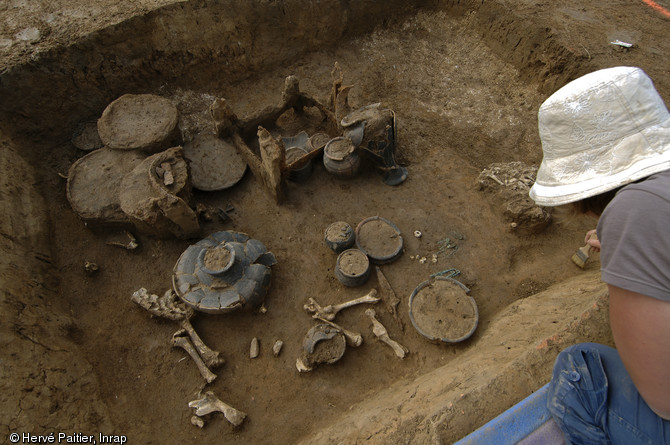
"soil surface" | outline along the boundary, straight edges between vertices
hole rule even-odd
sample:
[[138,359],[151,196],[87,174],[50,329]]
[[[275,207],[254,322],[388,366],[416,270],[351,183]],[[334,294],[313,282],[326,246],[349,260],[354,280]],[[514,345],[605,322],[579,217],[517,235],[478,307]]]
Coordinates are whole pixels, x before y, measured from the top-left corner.
[[[385,20],[371,32],[343,39],[340,43],[232,81],[212,70],[192,82],[169,79],[141,92],[168,97],[179,109],[179,126],[184,142],[213,129],[208,107],[216,96],[225,98],[239,116],[248,116],[278,102],[286,75],[297,75],[302,90],[328,105],[334,64],[338,63],[351,90],[349,102],[354,109],[379,101],[396,113],[398,128],[397,161],[408,168],[409,178],[399,186],[386,186],[379,171],[367,162],[353,178],[335,177],[317,159],[308,180],[287,183],[286,200],[279,206],[249,170],[234,187],[216,192],[193,191],[190,204],[228,210],[229,219],[201,220],[203,236],[222,229],[243,232],[260,241],[277,257],[263,311],[216,315],[198,314],[191,322],[206,344],[226,358],[213,383],[206,385],[190,357],[169,343],[179,323],[155,318],[130,300],[132,293],[143,287],[160,296],[172,286],[172,270],[182,251],[198,240],[161,239],[136,233],[139,249],[118,247],[129,240],[121,228],[93,230],[85,225],[67,201],[64,174],[85,153],[68,138],[46,139],[35,136],[23,157],[38,170],[37,186],[48,204],[58,301],[76,322],[67,332],[91,366],[115,433],[128,435],[129,443],[292,443],[324,427],[355,404],[398,381],[441,367],[476,342],[495,314],[512,303],[583,272],[569,260],[596,221],[578,220],[566,227],[553,223],[539,230],[524,230],[524,219],[505,212],[510,203],[505,184],[482,189],[478,175],[493,163],[519,162],[536,167],[542,159],[535,114],[543,100],[566,81],[594,69],[618,65],[639,65],[653,78],[666,103],[670,103],[670,78],[667,0],[659,0],[655,10],[645,2],[562,1],[545,3],[500,1],[496,9],[467,11],[444,5]],[[402,361],[373,335],[365,304],[342,310],[334,321],[365,338],[360,348],[348,348],[340,361],[302,374],[295,368],[306,332],[316,323],[302,307],[311,296],[323,307],[357,298],[379,285],[374,277],[358,288],[347,288],[335,278],[336,254],[324,243],[324,231],[334,221],[345,221],[353,227],[372,215],[392,220],[404,237],[404,252],[396,261],[380,267],[400,301],[398,312],[403,323],[398,325],[382,303],[373,307],[391,337],[410,350]],[[68,46],[92,29],[104,29],[171,2],[142,0],[133,3],[99,0],[94,2],[12,0],[0,6],[0,50],[5,67],[28,63],[49,47]],[[463,344],[433,344],[414,330],[408,316],[408,297],[429,275],[449,270],[468,287],[478,306],[480,321],[474,336]],[[192,411],[187,404],[208,390],[249,416],[235,429],[221,416],[211,414],[203,430],[191,425]],[[277,136],[293,136],[303,129],[301,118],[289,112],[274,130]],[[101,117],[104,103],[62,131],[74,136],[80,126]],[[253,338],[260,340],[260,356],[250,360],[249,349]],[[88,261],[100,266],[97,273],[88,275],[83,267]],[[277,357],[270,348],[278,339],[285,345]],[[586,264],[586,270],[598,269],[597,256]],[[610,43],[616,40],[633,43],[632,49]],[[543,54],[532,53],[542,44]],[[5,378],[23,379],[20,373]]]

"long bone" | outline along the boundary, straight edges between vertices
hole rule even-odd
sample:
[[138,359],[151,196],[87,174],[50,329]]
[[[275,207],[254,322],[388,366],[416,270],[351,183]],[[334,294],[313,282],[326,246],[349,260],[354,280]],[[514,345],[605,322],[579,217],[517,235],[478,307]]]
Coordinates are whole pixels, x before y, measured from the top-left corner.
[[[219,352],[213,350],[206,345],[197,333],[193,327],[190,320],[195,315],[194,310],[187,306],[182,302],[178,300],[174,290],[171,289],[167,291],[160,297],[154,294],[150,294],[145,288],[141,288],[132,294],[131,300],[155,316],[172,320],[179,321],[183,331],[187,333],[190,338],[193,345],[209,368],[215,368],[224,364],[225,360],[221,357]],[[181,337],[183,332],[178,331]]]
[[334,320],[337,313],[341,310],[358,304],[367,303],[375,304],[380,301],[380,298],[376,297],[377,293],[377,289],[372,289],[365,295],[350,301],[335,305],[328,305],[323,307],[318,304],[315,299],[310,297],[308,303],[304,304],[304,309],[309,312],[313,313],[313,318],[321,318],[330,321]]
[[185,350],[191,357],[195,363],[203,378],[209,383],[210,383],[218,377],[207,367],[189,339],[189,338],[182,335],[179,335],[184,331],[180,330],[173,334],[172,341],[172,347],[179,347]]
[[340,330],[344,335],[348,345],[353,347],[357,347],[362,344],[363,338],[361,334],[351,331],[333,322],[320,317],[316,318]]
[[216,368],[226,363],[225,361],[218,351],[214,351],[205,344],[195,330],[192,325],[189,318],[184,318],[181,322],[181,327],[189,336],[193,345],[194,346],[205,363],[210,368]]
[[234,426],[238,426],[243,422],[247,415],[247,414],[234,408],[218,399],[216,395],[212,391],[208,391],[203,398],[192,401],[188,404],[190,408],[195,408],[195,416],[204,416],[213,412],[221,412],[228,421]]
[[373,326],[373,332],[375,336],[388,345],[393,349],[395,353],[399,358],[403,359],[408,352],[407,348],[395,341],[390,338],[386,329],[376,318],[376,312],[372,308],[365,310],[365,314],[371,319]]

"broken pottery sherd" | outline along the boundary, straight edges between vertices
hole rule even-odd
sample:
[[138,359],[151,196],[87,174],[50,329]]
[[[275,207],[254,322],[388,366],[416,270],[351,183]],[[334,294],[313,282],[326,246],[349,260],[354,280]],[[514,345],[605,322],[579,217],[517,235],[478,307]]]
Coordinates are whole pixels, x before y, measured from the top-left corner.
[[178,146],[153,155],[146,158],[122,179],[119,191],[120,207],[139,231],[161,238],[177,237],[182,239],[197,236],[200,232],[200,227],[197,215],[188,202],[191,196],[191,186],[188,165],[183,156],[182,147]]
[[379,265],[389,263],[395,260],[402,254],[403,246],[403,239],[399,229],[390,221],[384,218],[377,216],[373,216],[365,219],[358,224],[355,230],[356,238],[356,246],[368,256],[372,262]]
[[270,284],[271,271],[270,267],[276,263],[276,257],[258,240],[250,239],[248,235],[239,232],[224,231],[213,234],[186,249],[182,254],[174,267],[173,286],[176,293],[186,304],[199,311],[210,313],[226,313],[242,308],[256,309],[261,306]]
[[306,335],[303,341],[303,351],[300,357],[296,361],[296,367],[299,372],[307,372],[312,370],[320,364],[332,364],[338,361],[343,355],[346,349],[346,339],[341,330],[325,323],[320,323],[311,328]]
[[331,136],[326,133],[316,133],[310,137],[306,145],[307,151],[316,151],[321,150],[324,148],[328,141],[332,139]]
[[392,110],[383,108],[379,102],[361,108],[350,113],[340,121],[343,128],[343,136],[350,138],[355,146],[361,148],[364,153],[384,175],[384,183],[388,185],[397,185],[403,182],[409,176],[406,168],[398,165],[395,159],[395,153],[397,137],[397,130],[395,114]]
[[[302,182],[309,178],[312,172],[312,165],[311,161],[307,161],[303,166],[289,170],[288,175],[289,179],[295,182]],[[286,164],[289,165],[307,155],[308,151],[304,148],[296,146],[286,147]]]
[[412,293],[409,300],[409,313],[411,322],[421,335],[434,342],[454,343],[468,339],[474,332],[478,324],[479,315],[477,305],[474,299],[468,295],[469,289],[457,280],[449,277],[436,277],[420,284]]

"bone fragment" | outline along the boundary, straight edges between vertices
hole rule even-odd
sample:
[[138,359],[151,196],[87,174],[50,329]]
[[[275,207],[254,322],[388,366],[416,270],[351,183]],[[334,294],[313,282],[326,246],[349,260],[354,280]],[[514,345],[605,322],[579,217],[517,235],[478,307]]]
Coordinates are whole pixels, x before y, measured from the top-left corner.
[[277,340],[274,344],[272,350],[273,350],[273,354],[275,357],[279,356],[280,353],[283,346],[283,341],[281,340]]
[[126,244],[119,242],[108,242],[107,245],[114,246],[116,246],[124,248],[127,250],[135,250],[139,245],[136,239],[129,231],[125,231],[126,235],[129,239],[129,242]]
[[313,367],[307,364],[303,358],[301,357],[296,360],[296,368],[299,372],[303,373],[304,372],[308,372],[313,370]]
[[218,399],[216,395],[212,391],[208,391],[203,398],[189,402],[189,408],[195,408],[195,416],[204,416],[213,412],[221,412],[228,421],[234,426],[238,426],[243,422],[247,415],[247,414],[234,408]]
[[141,288],[131,295],[131,300],[151,313],[152,315],[173,320],[180,320],[191,317],[195,311],[186,305],[178,300],[176,295],[172,289],[166,291],[162,298],[154,294],[149,294],[145,288]]
[[258,357],[259,356],[260,348],[258,338],[254,337],[251,342],[250,349],[250,358],[254,359]]
[[331,321],[327,320],[323,318],[317,317],[320,320],[340,330],[344,335],[348,345],[353,347],[357,347],[361,345],[363,341],[362,335],[358,333],[348,330],[341,326]]
[[177,334],[181,333],[181,329],[173,335],[172,342],[173,347],[179,347],[185,350],[191,357],[195,363],[203,378],[209,383],[215,380],[217,376],[207,367],[188,338]]
[[373,332],[375,336],[388,345],[393,349],[395,353],[399,358],[403,359],[408,352],[408,349],[397,342],[389,338],[386,328],[376,319],[376,312],[372,308],[365,310],[365,313],[371,320],[373,324]]
[[96,274],[99,270],[99,265],[93,262],[86,261],[84,265],[84,271],[85,271],[87,275],[92,276]]
[[213,350],[207,346],[196,332],[188,318],[184,318],[181,323],[181,327],[189,336],[193,345],[196,349],[198,353],[209,369],[214,369],[224,364],[226,360],[221,357],[219,352]]
[[376,275],[380,286],[381,294],[387,309],[402,332],[404,332],[404,325],[397,312],[397,306],[401,300],[396,295],[393,289],[383,273],[382,272],[379,266],[375,266]]
[[203,428],[205,424],[202,418],[201,418],[197,416],[192,416],[191,419],[191,424],[200,428]]
[[341,310],[358,304],[367,303],[375,304],[381,299],[375,296],[377,295],[377,289],[372,289],[368,294],[353,300],[335,305],[330,305],[323,307],[318,304],[313,298],[309,298],[309,302],[304,305],[304,309],[309,312],[313,313],[313,318],[321,318],[330,321],[334,320],[337,313]]

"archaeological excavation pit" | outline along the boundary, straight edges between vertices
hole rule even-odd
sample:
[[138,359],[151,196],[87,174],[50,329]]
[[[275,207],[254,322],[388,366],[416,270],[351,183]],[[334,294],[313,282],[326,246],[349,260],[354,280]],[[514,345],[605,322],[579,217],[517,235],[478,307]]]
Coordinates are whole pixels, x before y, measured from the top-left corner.
[[[541,156],[535,113],[544,98],[567,81],[596,68],[618,64],[639,65],[655,77],[654,58],[666,51],[654,39],[663,20],[635,7],[613,19],[595,2],[588,12],[568,4],[561,10],[541,9],[532,2],[449,2],[227,1],[211,2],[139,1],[135,9],[121,10],[115,2],[53,2],[31,10],[17,6],[0,11],[11,25],[2,39],[0,142],[2,146],[2,304],[3,370],[0,439],[14,432],[38,435],[65,433],[126,435],[130,443],[453,443],[547,382],[552,361],[561,346],[583,339],[610,342],[596,258],[583,271],[568,261],[593,223],[583,220],[566,227],[555,225],[550,211],[533,206],[526,194]],[[185,250],[212,233],[241,233],[261,243],[274,258],[260,280],[270,279],[263,303],[229,311],[184,312],[172,319],[146,310],[130,297],[143,288],[163,304],[180,305],[178,297],[172,296],[174,267]],[[160,149],[153,140],[119,160],[114,151],[85,173],[89,185],[75,190],[97,214],[90,217],[72,204],[67,177],[79,160],[111,149],[106,127],[98,136],[102,114],[111,103],[125,95],[150,95],[169,101],[177,111],[176,131]],[[460,343],[430,342],[410,322],[408,300],[414,289],[432,276],[450,276],[468,287],[480,317],[475,334]],[[324,240],[324,231],[336,221],[352,227],[375,216],[392,222],[403,238],[402,251],[389,261],[372,262],[365,283],[345,286],[334,273],[338,254]],[[325,141],[356,131],[341,117],[374,104],[388,111],[395,143],[392,155],[364,156],[353,172],[354,160],[335,173],[322,161]],[[342,309],[332,321],[363,339],[334,362],[300,373],[296,367],[306,333],[319,322],[304,308],[311,298],[324,308],[361,297],[375,289],[386,298]],[[262,164],[263,137],[272,146],[301,145],[312,166],[289,177],[285,164]],[[186,351],[172,345],[185,343],[192,328],[221,359],[212,371],[217,377],[208,383]],[[206,141],[239,149],[248,147],[244,165],[227,168],[195,151]],[[134,191],[170,188],[182,171],[197,174],[152,207],[163,219],[149,218]],[[643,37],[623,17],[638,14],[651,27]],[[624,51],[607,45],[617,37],[636,40],[639,50]],[[376,336],[369,308],[400,350]],[[239,411],[206,414],[214,396]],[[177,170],[183,152],[190,150],[195,167]],[[237,254],[251,264],[261,255],[248,249]],[[312,146],[298,135],[327,134]],[[668,98],[670,80],[659,78],[658,90]],[[301,103],[286,101],[286,91],[299,91]],[[212,273],[223,272],[231,257],[226,256]],[[179,197],[182,213],[168,211]],[[145,179],[160,172],[159,182]]]

